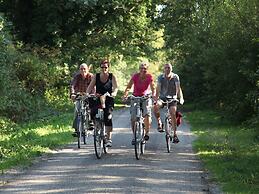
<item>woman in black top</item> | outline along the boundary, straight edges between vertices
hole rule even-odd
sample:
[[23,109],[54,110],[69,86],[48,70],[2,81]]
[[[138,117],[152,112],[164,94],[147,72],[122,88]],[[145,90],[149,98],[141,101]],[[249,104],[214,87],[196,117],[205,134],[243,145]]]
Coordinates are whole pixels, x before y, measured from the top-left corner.
[[[86,92],[88,93],[94,89],[94,86],[96,91],[96,96],[100,96],[105,94],[107,92],[113,97],[115,97],[118,91],[116,78],[115,77],[112,73],[109,73],[109,64],[108,60],[103,60],[100,65],[101,71],[101,72],[94,75],[90,84],[88,87]],[[112,125],[112,118],[111,114],[114,106],[114,99],[112,98],[107,97],[106,99],[104,111],[105,126],[106,128],[108,140],[106,146],[111,147],[111,143],[112,143],[111,139],[113,126]],[[94,116],[96,113],[96,108],[93,108]],[[98,103],[100,104],[100,100]]]

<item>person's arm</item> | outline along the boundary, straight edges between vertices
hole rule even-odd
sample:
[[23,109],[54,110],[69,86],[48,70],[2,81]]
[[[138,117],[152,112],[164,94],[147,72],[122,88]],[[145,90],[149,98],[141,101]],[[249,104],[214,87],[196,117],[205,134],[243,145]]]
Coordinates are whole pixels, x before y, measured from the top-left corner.
[[[152,78],[150,85],[151,90],[152,94],[152,97],[155,98],[156,98],[156,92],[155,85],[153,80]],[[154,98],[154,100],[155,100],[155,99]]]
[[179,93],[180,97],[179,95],[180,100],[180,104],[184,104],[184,100],[183,93],[181,87],[179,87]]
[[87,94],[91,93],[91,91],[94,91],[94,88],[96,84],[96,75],[94,75],[86,91]]
[[[90,94],[95,94],[96,92],[96,87],[94,86],[92,90],[91,89]],[[90,82],[88,86],[89,86],[91,82],[93,79],[94,75],[91,73],[89,73],[90,77]],[[89,68],[90,70],[90,67]]]
[[159,96],[161,88],[161,83],[159,82],[157,82],[156,91],[156,93],[154,101],[155,103],[159,98]]
[[74,76],[71,82],[70,87],[70,96],[71,100],[73,100],[74,101],[76,96],[75,87],[77,83],[77,81],[76,76]]
[[118,89],[117,81],[115,76],[113,74],[112,77],[112,92],[111,96],[115,97],[117,95]]
[[177,96],[180,100],[180,104],[183,104],[184,102],[183,94],[182,90],[180,86],[180,82],[179,84],[176,84],[176,94]]
[[133,80],[131,79],[127,85],[127,86],[124,92],[123,98],[126,99],[128,95],[128,93],[131,88],[133,84]]

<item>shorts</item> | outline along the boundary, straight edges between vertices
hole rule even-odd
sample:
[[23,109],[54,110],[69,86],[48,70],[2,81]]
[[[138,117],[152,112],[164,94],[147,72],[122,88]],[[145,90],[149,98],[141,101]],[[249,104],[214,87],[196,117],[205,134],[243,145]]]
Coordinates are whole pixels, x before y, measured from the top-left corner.
[[[157,102],[157,103],[161,109],[162,108],[167,104],[162,103],[164,102],[162,101],[166,101],[166,98],[159,98]],[[168,104],[168,108],[170,108],[172,106],[177,106],[177,101],[174,101]]]
[[[142,102],[140,106],[141,106],[141,110],[142,110],[143,117],[147,116],[145,115],[151,116],[152,100],[153,99],[148,98],[148,99]],[[131,99],[130,115],[131,113],[131,120],[134,121],[136,120],[136,104],[133,99],[132,101]]]
[[[105,126],[111,127],[113,126],[112,119],[112,113],[114,106],[114,99],[112,98],[107,97],[106,99],[104,111],[104,118]],[[95,100],[90,100],[92,101],[88,104],[90,104],[91,112],[91,118],[95,118],[95,117],[98,112],[98,107],[100,106],[100,102],[99,98]]]

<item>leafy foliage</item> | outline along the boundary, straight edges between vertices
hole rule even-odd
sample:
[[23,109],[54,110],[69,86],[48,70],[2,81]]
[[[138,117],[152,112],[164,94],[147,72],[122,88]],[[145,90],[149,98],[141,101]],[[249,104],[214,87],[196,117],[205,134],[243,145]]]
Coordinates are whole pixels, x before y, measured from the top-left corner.
[[204,101],[206,104],[213,105],[229,113],[237,120],[241,121],[259,113],[259,87],[258,83],[259,77],[258,52],[259,48],[258,35],[259,30],[258,9],[258,1],[252,0],[248,2],[243,0],[234,1],[190,1],[171,1],[165,3],[161,13],[162,15],[160,19],[165,25],[166,42],[166,46],[172,50],[171,56],[177,59],[179,70],[182,77],[185,96],[188,100],[195,101]]
[[[0,9],[13,24],[9,26],[8,31],[14,34],[12,38],[1,29],[2,36],[9,37],[0,39],[3,49],[8,57],[1,55],[1,63],[6,64],[1,71],[2,76],[7,76],[14,81],[7,82],[14,85],[2,88],[11,88],[15,86],[19,88],[16,97],[23,92],[24,98],[33,103],[34,96],[38,96],[47,102],[66,105],[68,87],[71,76],[77,70],[80,63],[85,62],[92,65],[92,71],[97,73],[100,60],[107,58],[111,63],[112,72],[118,76],[120,89],[123,89],[132,72],[137,70],[139,60],[149,60],[152,64],[152,72],[157,74],[161,64],[167,60],[173,62],[175,66],[174,71],[180,75],[185,96],[187,101],[198,101],[219,108],[240,121],[252,116],[258,116],[259,99],[258,38],[258,0],[250,0],[248,4],[246,0],[204,1],[191,0],[185,1],[146,0],[142,1],[96,0],[11,0],[1,0]],[[14,95],[10,93],[1,100],[5,102],[1,106],[5,106],[7,99]],[[6,45],[7,40],[14,43]],[[19,108],[20,112],[25,108]],[[15,72],[11,71],[9,65]]]

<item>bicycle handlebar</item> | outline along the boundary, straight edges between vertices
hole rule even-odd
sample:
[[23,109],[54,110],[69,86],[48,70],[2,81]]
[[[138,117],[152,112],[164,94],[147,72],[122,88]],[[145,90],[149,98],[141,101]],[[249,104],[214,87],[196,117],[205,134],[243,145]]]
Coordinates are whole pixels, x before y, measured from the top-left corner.
[[153,98],[152,97],[151,95],[137,96],[132,95],[128,96],[127,100],[128,99],[132,100],[136,99],[145,100],[149,98]]
[[103,96],[113,98],[115,98],[108,92],[104,93],[106,94],[100,95]]
[[97,97],[93,94],[79,93],[77,93],[76,96],[76,98],[74,99],[79,100],[85,100],[90,98],[94,98]]
[[167,103],[175,102],[179,102],[179,100],[175,97],[170,96],[166,96],[166,101],[165,101],[161,99],[159,100],[163,101],[161,102],[166,104]]

